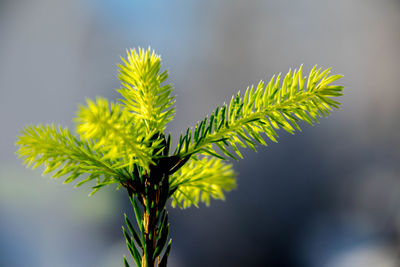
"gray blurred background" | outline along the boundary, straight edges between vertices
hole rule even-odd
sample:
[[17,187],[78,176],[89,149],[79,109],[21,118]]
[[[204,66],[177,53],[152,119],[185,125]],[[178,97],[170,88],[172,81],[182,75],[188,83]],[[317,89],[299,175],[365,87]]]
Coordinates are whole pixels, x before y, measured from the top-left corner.
[[314,127],[302,123],[303,131],[293,136],[280,131],[279,143],[259,148],[259,152],[243,151],[245,159],[234,163],[239,174],[238,189],[228,194],[225,202],[213,201],[211,206],[184,210],[169,209],[173,244],[170,260],[170,267],[224,266],[387,267],[400,266],[400,141],[399,137],[400,87],[400,0],[379,0],[218,1],[52,0],[0,0],[0,267],[37,266],[122,266],[122,254],[128,255],[120,228],[124,212],[132,214],[124,192],[110,188],[88,198],[89,188],[74,189],[72,185],[62,185],[62,181],[40,176],[41,170],[27,170],[16,157],[15,137],[25,124],[56,123],[73,128],[72,119],[79,103],[99,95],[116,100],[120,96],[114,91],[119,87],[116,65],[127,47],[150,46],[163,56],[163,66],[170,71],[170,80],[175,87],[177,113],[168,130],[175,136],[204,117],[238,91],[254,83],[303,64],[307,72],[315,64],[324,67],[332,67],[334,72],[346,76],[339,82],[346,86],[343,107]]

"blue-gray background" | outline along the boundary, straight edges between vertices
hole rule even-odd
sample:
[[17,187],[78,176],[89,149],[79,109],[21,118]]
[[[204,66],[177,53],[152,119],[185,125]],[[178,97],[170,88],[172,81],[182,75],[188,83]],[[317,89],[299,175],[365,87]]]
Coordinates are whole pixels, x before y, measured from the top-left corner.
[[70,127],[78,104],[98,95],[114,99],[119,97],[114,89],[119,88],[116,65],[126,48],[149,45],[162,55],[164,67],[168,69],[175,88],[177,113],[169,129],[175,136],[208,114],[238,91],[253,83],[302,64],[308,71],[314,64],[333,68],[333,72],[345,74],[340,83],[346,86],[343,108],[314,127],[302,124],[303,131],[292,136],[281,131],[279,143],[259,148],[258,152],[244,151],[245,159],[234,163],[239,174],[238,189],[228,194],[225,202],[214,200],[210,206],[180,211],[170,208],[173,247],[170,258],[170,267],[212,266],[389,267],[400,266],[400,163],[399,119],[400,105],[400,1],[384,0],[215,1],[55,0],[2,0],[0,6],[0,267],[35,266],[122,266],[122,254],[127,254],[120,228],[123,212],[131,212],[124,192],[110,188],[88,199],[89,188],[76,189],[40,175],[40,170],[32,171],[24,168],[15,155],[15,137],[24,125],[52,122]]

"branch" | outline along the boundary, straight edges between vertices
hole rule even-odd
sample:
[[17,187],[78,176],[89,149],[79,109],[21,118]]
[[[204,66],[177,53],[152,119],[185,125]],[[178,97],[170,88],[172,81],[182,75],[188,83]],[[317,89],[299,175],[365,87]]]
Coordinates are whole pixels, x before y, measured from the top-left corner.
[[[152,150],[158,147],[159,142],[155,141],[149,142],[149,138],[133,115],[118,104],[110,103],[105,99],[97,98],[96,102],[87,99],[87,106],[79,106],[78,117],[74,120],[78,123],[77,131],[83,139],[90,140],[94,140],[97,148],[104,152],[104,158],[122,162],[119,168],[128,166],[131,172],[134,164],[138,163],[145,168],[152,162]],[[151,148],[147,145],[151,143]]]
[[53,125],[27,126],[18,138],[16,144],[20,146],[17,154],[24,159],[24,164],[35,168],[44,164],[46,168],[43,173],[44,174],[58,170],[51,177],[56,178],[66,175],[68,175],[64,183],[71,182],[85,174],[90,175],[76,185],[79,186],[96,178],[98,184],[94,187],[95,191],[102,186],[107,184],[116,183],[128,178],[120,171],[115,168],[116,163],[109,160],[104,159],[101,154],[94,148],[92,143],[78,140],[75,136],[71,135],[68,129],[57,128]]
[[172,204],[173,207],[178,206],[182,208],[186,208],[192,205],[197,207],[200,200],[207,205],[209,205],[211,196],[212,198],[225,200],[224,191],[230,191],[236,187],[236,183],[235,179],[236,175],[232,168],[232,164],[225,164],[222,160],[215,158],[204,157],[201,159],[192,159],[177,172],[170,176],[170,191],[174,192],[172,196],[173,199]]
[[163,85],[163,83],[168,77],[168,71],[160,72],[161,64],[161,57],[157,55],[150,48],[146,51],[143,49],[139,48],[138,52],[134,49],[127,51],[127,60],[121,58],[124,64],[119,65],[120,71],[119,79],[121,80],[122,88],[118,91],[125,98],[121,100],[128,109],[138,116],[146,129],[147,135],[151,132],[163,132],[167,123],[173,119],[175,110],[173,106],[175,102],[173,97],[169,95],[174,88],[169,84]]
[[[300,119],[312,125],[318,122],[318,118],[329,115],[332,108],[338,108],[340,103],[331,98],[341,96],[343,87],[329,84],[343,77],[339,75],[329,76],[330,70],[321,71],[315,67],[310,72],[306,87],[305,80],[302,75],[302,68],[293,72],[289,71],[280,86],[280,75],[275,79],[275,75],[266,86],[261,81],[256,88],[251,87],[247,89],[242,100],[240,92],[232,98],[229,105],[224,104],[221,108],[217,108],[213,113],[195,126],[194,130],[189,128],[185,135],[181,136],[175,154],[182,157],[198,153],[215,156],[224,159],[228,157],[235,159],[242,156],[237,145],[255,150],[257,143],[267,145],[261,134],[265,134],[270,140],[277,142],[278,135],[275,130],[281,128],[293,135],[295,129],[301,131],[297,123]],[[219,148],[221,152],[216,152],[213,145]],[[228,147],[232,147],[234,153],[229,152]]]

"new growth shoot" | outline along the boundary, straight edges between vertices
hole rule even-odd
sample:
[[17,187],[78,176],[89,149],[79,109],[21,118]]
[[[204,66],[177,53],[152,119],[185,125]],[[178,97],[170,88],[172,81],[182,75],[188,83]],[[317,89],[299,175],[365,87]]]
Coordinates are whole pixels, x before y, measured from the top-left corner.
[[[232,97],[228,105],[224,104],[179,137],[177,146],[172,150],[170,134],[165,133],[166,124],[175,117],[175,101],[172,95],[173,87],[167,83],[168,72],[161,69],[161,58],[150,49],[128,50],[119,67],[119,74],[121,99],[115,103],[100,97],[79,107],[76,123],[76,135],[61,126],[47,125],[27,126],[17,138],[18,155],[23,158],[26,165],[35,168],[41,165],[45,166],[44,174],[51,173],[53,178],[65,177],[64,183],[77,182],[76,187],[91,182],[94,193],[103,187],[114,184],[126,190],[134,209],[136,225],[125,215],[126,226],[123,230],[127,246],[135,264],[144,267],[166,267],[171,245],[166,204],[170,198],[173,207],[187,208],[191,206],[198,206],[201,201],[209,206],[211,198],[224,199],[224,193],[236,187],[234,170],[227,160],[243,158],[240,149],[256,150],[257,144],[266,145],[270,141],[277,142],[279,128],[292,134],[300,128],[298,122],[303,121],[313,125],[322,117],[328,116],[334,108],[338,108],[340,103],[333,99],[342,95],[343,86],[333,84],[343,76],[330,74],[330,69],[313,68],[305,78],[302,66],[284,76],[273,76],[269,82],[261,82]],[[129,266],[128,260],[124,257],[124,266]]]

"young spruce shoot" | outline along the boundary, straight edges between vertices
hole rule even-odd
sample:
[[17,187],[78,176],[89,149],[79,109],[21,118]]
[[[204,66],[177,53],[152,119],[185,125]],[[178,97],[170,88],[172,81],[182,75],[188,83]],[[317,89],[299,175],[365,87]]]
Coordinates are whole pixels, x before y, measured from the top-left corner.
[[[171,245],[166,204],[170,198],[173,207],[187,208],[200,202],[209,205],[211,198],[224,199],[224,193],[235,188],[235,172],[226,160],[243,158],[239,148],[256,149],[257,144],[267,145],[266,139],[277,143],[277,130],[282,129],[290,133],[300,130],[298,121],[304,121],[312,125],[318,122],[318,118],[326,116],[341,104],[333,99],[342,96],[343,86],[333,84],[342,75],[330,75],[330,69],[324,70],[314,67],[306,78],[303,74],[302,66],[283,77],[274,75],[268,83],[261,82],[232,97],[228,104],[224,104],[179,137],[175,148],[171,150],[171,135],[164,132],[167,124],[173,119],[175,112],[175,99],[171,94],[174,87],[167,83],[168,72],[161,70],[161,58],[150,49],[128,50],[119,67],[119,78],[122,86],[118,91],[122,97],[117,103],[100,97],[78,108],[76,134],[71,133],[68,129],[53,125],[26,126],[17,139],[18,155],[23,158],[26,165],[34,168],[45,165],[44,175],[51,172],[53,178],[66,177],[64,184],[79,180],[76,187],[92,181],[93,193],[105,186],[115,184],[120,188],[126,189],[134,211],[136,225],[125,215],[126,226],[122,228],[126,243],[135,264],[139,267],[166,267]],[[130,265],[124,256],[125,267]]]

